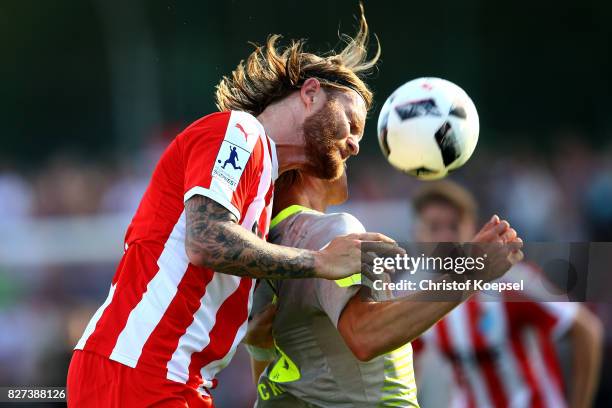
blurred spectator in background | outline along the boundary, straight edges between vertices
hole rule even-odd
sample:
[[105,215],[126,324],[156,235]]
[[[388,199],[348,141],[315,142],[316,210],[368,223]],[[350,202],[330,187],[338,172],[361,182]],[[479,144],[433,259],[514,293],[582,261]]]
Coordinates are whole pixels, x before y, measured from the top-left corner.
[[[529,285],[534,280],[527,280],[525,291],[521,292],[522,300],[512,299],[505,301],[485,292],[480,292],[451,312],[413,343],[418,356],[423,347],[433,348],[452,370],[454,382],[447,401],[439,401],[440,394],[435,385],[440,381],[439,374],[431,372],[431,360],[417,359],[417,367],[422,367],[421,376],[417,371],[417,377],[421,382],[419,399],[424,406],[483,407],[590,407],[598,385],[603,331],[600,321],[583,304],[567,302],[550,302]],[[468,191],[448,180],[427,185],[418,192],[413,199],[417,220],[415,239],[420,242],[468,242],[476,231],[476,201]],[[518,282],[517,275],[540,273],[525,261],[512,267],[500,281]],[[554,342],[563,336],[569,336],[571,349],[569,355],[557,356]],[[571,375],[564,379],[562,375],[562,361],[571,361]]]
[[30,183],[23,176],[6,164],[2,165],[2,161],[0,158],[0,220],[5,219],[15,219],[26,218],[31,215],[34,199],[33,189]]
[[106,177],[103,170],[94,163],[84,163],[78,160],[65,156],[59,156],[52,159],[46,167],[37,176],[35,182],[35,194],[36,198],[35,213],[38,216],[61,215],[82,215],[95,213],[98,208],[102,192],[106,185]]

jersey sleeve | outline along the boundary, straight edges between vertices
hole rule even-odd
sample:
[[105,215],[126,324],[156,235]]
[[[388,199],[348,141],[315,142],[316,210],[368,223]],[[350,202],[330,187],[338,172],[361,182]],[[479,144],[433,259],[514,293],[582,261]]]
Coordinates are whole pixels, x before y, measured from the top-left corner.
[[542,271],[540,267],[533,263],[524,261],[512,266],[508,272],[497,281],[501,282],[510,283],[522,283],[524,290],[513,293],[508,297],[513,298],[524,298],[536,302],[568,302],[570,297],[560,289],[562,288],[556,288],[554,283],[548,280]]
[[518,318],[514,323],[518,325],[525,324],[543,329],[550,332],[553,336],[560,336],[566,333],[572,325],[578,311],[579,304],[567,301],[550,301],[557,297],[544,287],[545,278],[537,266],[526,262],[521,262],[511,268],[504,278],[508,282],[518,282],[522,279],[526,284],[526,290],[521,294],[525,301],[509,302],[507,304],[511,313],[511,319]]
[[[361,286],[358,278],[353,275],[353,277],[345,278],[346,280],[335,281],[323,279],[316,279],[315,291],[320,308],[327,314],[333,324],[337,327],[338,321],[341,314],[346,305],[349,301],[359,290]],[[353,233],[360,233],[365,232],[363,225],[352,215],[345,213],[336,214],[335,219],[329,229],[330,233],[328,237],[327,242],[338,236]]]
[[261,124],[252,116],[246,113],[232,111],[208,115],[192,125],[183,132],[181,140],[184,169],[184,202],[196,195],[208,197],[226,208],[240,220],[250,197],[255,196],[260,182],[265,154],[260,135],[263,131]]
[[543,308],[546,313],[550,314],[553,318],[552,332],[553,336],[559,337],[568,332],[576,318],[579,306],[579,303],[567,302],[543,302],[538,305]]
[[525,326],[529,326],[541,329],[550,333],[555,337],[561,336],[567,332],[573,323],[578,311],[579,304],[568,302],[538,302],[527,301],[523,302],[510,302],[506,303],[508,310],[511,323],[514,327]]

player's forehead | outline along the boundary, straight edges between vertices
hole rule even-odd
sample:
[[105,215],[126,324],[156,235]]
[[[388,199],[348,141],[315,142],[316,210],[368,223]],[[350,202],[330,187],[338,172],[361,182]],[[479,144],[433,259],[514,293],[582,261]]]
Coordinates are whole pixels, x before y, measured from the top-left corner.
[[441,201],[432,201],[423,206],[419,214],[419,218],[424,221],[437,223],[444,222],[457,222],[460,218],[460,212],[456,207],[449,203]]

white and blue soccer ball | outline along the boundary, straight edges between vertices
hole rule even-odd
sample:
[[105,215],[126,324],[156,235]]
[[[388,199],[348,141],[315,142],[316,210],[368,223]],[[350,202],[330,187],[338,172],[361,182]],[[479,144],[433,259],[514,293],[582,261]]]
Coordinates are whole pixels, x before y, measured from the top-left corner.
[[464,165],[475,150],[479,134],[479,117],[474,103],[464,90],[450,81],[438,78],[418,78],[403,85],[390,95],[382,107],[378,121],[378,138],[383,153],[391,165],[400,170],[421,179],[431,180],[443,178],[450,172]]

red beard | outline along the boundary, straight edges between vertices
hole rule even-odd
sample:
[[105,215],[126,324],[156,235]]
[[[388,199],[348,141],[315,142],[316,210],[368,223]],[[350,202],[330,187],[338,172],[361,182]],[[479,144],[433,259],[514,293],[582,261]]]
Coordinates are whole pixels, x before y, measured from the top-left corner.
[[340,119],[339,108],[337,104],[334,100],[329,100],[320,110],[309,117],[304,121],[303,130],[305,141],[305,149],[308,162],[305,167],[304,171],[318,178],[329,180],[334,180],[339,178],[343,173],[343,160],[338,147],[338,142],[341,137],[343,124]]

